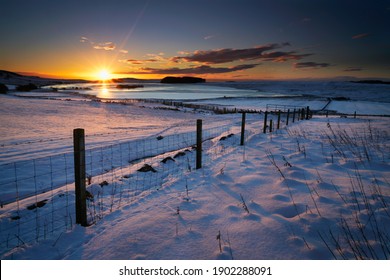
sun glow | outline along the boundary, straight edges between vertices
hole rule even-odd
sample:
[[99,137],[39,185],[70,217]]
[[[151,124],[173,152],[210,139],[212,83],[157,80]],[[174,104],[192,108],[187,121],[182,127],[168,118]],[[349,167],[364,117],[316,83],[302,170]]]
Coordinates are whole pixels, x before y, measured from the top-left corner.
[[111,79],[111,73],[106,69],[101,69],[97,74],[97,78],[102,81],[105,81]]

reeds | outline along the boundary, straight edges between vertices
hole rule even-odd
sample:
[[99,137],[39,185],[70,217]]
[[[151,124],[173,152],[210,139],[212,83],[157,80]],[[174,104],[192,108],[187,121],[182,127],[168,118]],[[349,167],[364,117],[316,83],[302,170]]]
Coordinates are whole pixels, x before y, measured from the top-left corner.
[[[340,201],[340,213],[338,218],[331,217],[321,203],[320,191],[314,183],[310,183],[303,174],[310,199],[317,213],[323,220],[336,221],[328,225],[323,224],[317,231],[318,240],[323,244],[334,259],[390,259],[390,230],[388,226],[390,221],[390,198],[389,191],[390,185],[386,178],[376,178],[374,173],[370,172],[371,179],[367,175],[367,170],[373,169],[372,164],[387,163],[390,153],[388,132],[372,125],[370,120],[360,125],[355,124],[352,126],[327,123],[325,128],[317,135],[321,140],[319,152],[324,158],[324,162],[334,165],[343,164],[343,168],[348,169],[345,174],[345,178],[341,178],[344,184],[340,187],[331,180],[329,187],[333,186],[333,190]],[[296,143],[295,151],[302,155],[305,160],[319,160],[319,156],[311,157],[315,147],[311,146],[310,137],[300,126],[286,129],[292,143]],[[266,150],[267,158],[281,176],[288,186],[288,180],[289,173],[284,170],[297,164],[292,162],[282,155],[284,167],[276,161],[274,156],[270,150]],[[326,184],[325,180],[316,167],[317,184]],[[296,205],[292,192],[289,187],[289,192],[292,203]],[[325,190],[331,192],[332,188]]]

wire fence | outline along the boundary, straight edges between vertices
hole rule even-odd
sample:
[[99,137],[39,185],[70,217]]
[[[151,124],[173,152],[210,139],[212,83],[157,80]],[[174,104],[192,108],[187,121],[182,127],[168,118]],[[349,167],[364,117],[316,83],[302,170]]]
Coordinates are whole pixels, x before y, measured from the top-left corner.
[[[175,134],[130,141],[97,148],[86,149],[87,201],[88,223],[93,224],[115,209],[132,202],[138,197],[159,189],[174,176],[178,180],[195,169],[196,132],[184,132]],[[1,253],[12,248],[46,239],[50,236],[59,236],[74,226],[76,219],[74,181],[74,153],[66,153],[25,161],[20,161],[0,166],[1,205],[0,232]],[[229,135],[232,124],[203,130],[203,140],[206,141],[221,135]],[[210,152],[217,154],[210,146]]]
[[[143,195],[161,189],[173,179],[178,180],[184,177],[189,173],[196,169],[196,132],[188,132],[172,135],[156,137],[93,149],[86,151],[87,195],[87,212],[88,224],[94,223],[109,213],[125,204],[129,204]],[[230,134],[231,124],[220,127],[203,130],[203,142],[211,141],[215,138],[222,137]],[[207,152],[215,154],[218,145],[211,145]],[[205,165],[210,160],[208,156],[204,158]]]
[[[192,172],[196,169],[197,145],[197,134],[195,130],[179,133],[129,141],[102,147],[85,149],[85,157],[87,221],[88,225],[94,224],[115,210],[153,192],[158,191],[173,182],[185,179]],[[21,161],[0,166],[1,205],[0,228],[0,255],[13,248],[54,237],[54,244],[65,231],[72,229],[76,222],[74,153],[67,153],[26,161]],[[237,148],[240,144],[240,136],[243,132],[244,118],[242,122],[238,117],[237,122],[233,122],[227,125],[202,129],[203,156],[202,161],[204,165],[210,164],[216,159]],[[248,123],[257,124],[260,134],[263,114],[253,114]],[[267,116],[270,121],[280,121],[280,115]],[[181,191],[182,196],[188,195],[189,190],[187,186]],[[281,121],[285,126],[287,120]],[[265,128],[269,126],[264,122]]]

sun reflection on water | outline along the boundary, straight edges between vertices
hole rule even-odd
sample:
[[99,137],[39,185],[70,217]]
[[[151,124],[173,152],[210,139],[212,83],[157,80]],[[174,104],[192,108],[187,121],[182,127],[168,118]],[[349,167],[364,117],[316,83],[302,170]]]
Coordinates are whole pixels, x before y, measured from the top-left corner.
[[111,94],[109,89],[109,85],[106,83],[102,83],[99,89],[98,97],[103,98],[110,98],[111,96]]

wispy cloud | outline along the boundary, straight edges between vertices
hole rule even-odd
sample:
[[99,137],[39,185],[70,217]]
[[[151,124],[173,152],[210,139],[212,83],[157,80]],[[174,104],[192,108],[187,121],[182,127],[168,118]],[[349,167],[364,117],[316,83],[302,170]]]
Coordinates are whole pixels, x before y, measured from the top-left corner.
[[279,52],[271,52],[263,54],[261,59],[265,61],[282,62],[284,62],[290,60],[299,60],[308,56],[313,55],[311,54],[298,54],[298,53],[294,51],[287,52],[283,52],[277,51]]
[[154,62],[158,62],[158,60],[156,59],[150,58],[152,59],[143,60],[131,59],[127,59],[119,60],[119,62],[135,65],[141,65],[147,63]]
[[299,69],[319,69],[324,68],[332,66],[331,65],[327,63],[323,63],[309,62],[301,62],[299,63],[294,63],[294,68]]
[[362,34],[357,34],[353,36],[352,35],[352,39],[359,39],[369,36],[369,33],[360,33]]
[[167,61],[166,57],[165,59],[164,56],[165,54],[162,52],[161,52],[157,54],[147,54],[146,56],[150,58],[146,60],[148,62]]
[[81,38],[80,36],[80,41],[81,43],[85,43],[94,44],[89,38],[82,36]]
[[212,67],[208,65],[197,66],[193,67],[185,68],[177,68],[177,67],[161,69],[155,68],[140,68],[134,71],[121,72],[117,74],[169,74],[167,75],[174,74],[214,74],[227,73],[244,70],[251,69],[257,66],[259,64],[242,64],[244,65],[239,65],[231,67]]
[[[269,44],[255,47],[251,48],[241,49],[234,49],[228,48],[213,50],[206,50],[208,51],[200,50],[196,51],[191,54],[184,56],[176,56],[171,58],[171,61],[176,62],[184,61],[185,62],[196,62],[208,64],[215,64],[226,63],[236,61],[244,61],[253,60],[270,59],[270,54],[266,52],[288,46],[291,44],[287,43],[283,43],[281,44]],[[271,59],[277,59],[276,54],[283,56],[286,54],[290,54],[292,53],[279,52],[273,54],[274,57]],[[292,57],[290,55],[290,60]]]
[[157,62],[161,63],[165,63],[168,61],[165,57],[164,59],[164,53],[161,52],[157,54],[147,54],[143,57],[148,57],[145,59],[135,59],[131,58],[127,59],[122,59],[118,60],[119,62],[128,64],[133,65],[140,65],[150,63],[157,63]]
[[208,40],[213,38],[216,36],[214,35],[208,35],[204,37],[204,40]]
[[[110,51],[112,51],[116,49],[116,45],[112,42],[105,42],[97,43],[88,38],[84,36],[80,37],[80,42],[83,43],[87,43],[91,45],[94,49]],[[124,51],[125,50],[121,50],[120,52]]]
[[363,69],[358,67],[349,67],[343,70],[346,72],[356,72],[363,71]]
[[95,49],[102,50],[111,51],[116,49],[116,47],[114,43],[110,42],[102,42],[104,43],[100,43],[94,44],[93,48]]
[[142,60],[130,59],[122,59],[124,60],[119,60],[119,62],[130,64],[135,65],[140,65],[144,63]]

